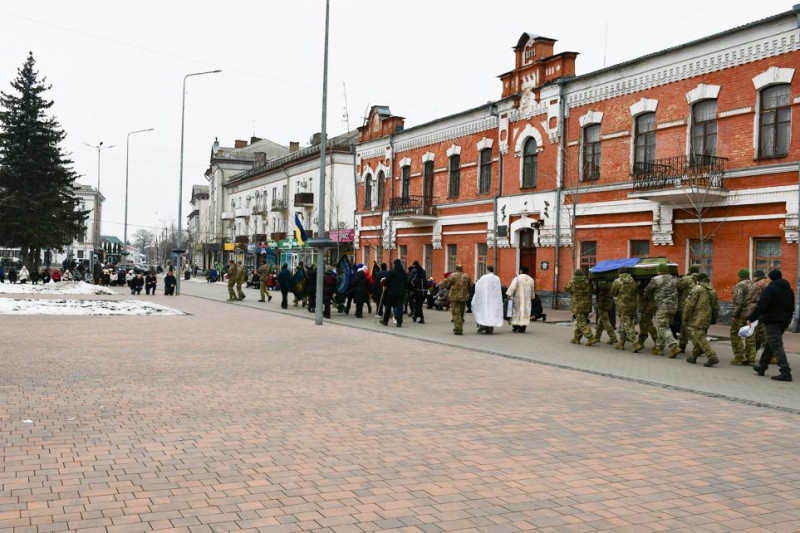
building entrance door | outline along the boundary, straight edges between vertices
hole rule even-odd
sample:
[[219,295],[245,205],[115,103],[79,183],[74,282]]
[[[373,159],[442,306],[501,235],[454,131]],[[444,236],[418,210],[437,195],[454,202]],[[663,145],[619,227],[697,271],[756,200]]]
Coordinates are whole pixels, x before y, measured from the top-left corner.
[[534,242],[534,229],[524,229],[519,232],[519,263],[520,267],[526,266],[529,270],[529,274],[531,277],[535,277],[536,267],[536,248]]

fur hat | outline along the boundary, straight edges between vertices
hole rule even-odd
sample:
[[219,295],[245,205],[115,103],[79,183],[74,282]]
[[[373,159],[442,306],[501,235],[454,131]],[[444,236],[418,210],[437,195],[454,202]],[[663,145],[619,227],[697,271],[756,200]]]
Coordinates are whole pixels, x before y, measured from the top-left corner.
[[748,279],[750,276],[749,270],[745,268],[741,268],[738,273],[738,277],[742,279]]
[[774,280],[782,279],[782,274],[780,270],[776,269],[770,271],[769,276],[768,274],[769,279]]

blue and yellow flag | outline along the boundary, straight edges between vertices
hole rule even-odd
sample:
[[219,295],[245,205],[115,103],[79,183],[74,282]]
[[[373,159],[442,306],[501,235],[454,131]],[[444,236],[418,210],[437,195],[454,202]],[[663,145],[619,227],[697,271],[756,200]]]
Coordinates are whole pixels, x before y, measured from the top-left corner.
[[295,238],[298,242],[302,247],[307,239],[307,235],[300,221],[299,216],[295,213]]

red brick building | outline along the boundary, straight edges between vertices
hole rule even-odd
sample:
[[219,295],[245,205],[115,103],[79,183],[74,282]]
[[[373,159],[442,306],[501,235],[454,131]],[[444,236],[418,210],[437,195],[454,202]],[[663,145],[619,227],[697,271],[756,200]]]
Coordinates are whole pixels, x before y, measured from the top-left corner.
[[506,284],[521,265],[528,265],[544,298],[561,291],[576,266],[619,257],[665,256],[678,263],[681,271],[696,263],[704,266],[723,300],[728,300],[739,268],[781,268],[791,281],[797,268],[799,143],[796,113],[800,99],[800,7],[790,11],[592,73],[575,76],[576,52],[554,53],[554,39],[524,33],[516,43],[514,70],[501,75],[502,92],[499,101],[409,129],[385,107],[373,107],[366,125],[360,128],[356,165],[359,178],[356,240],[358,261],[420,260],[437,280],[459,261],[472,276],[481,276],[487,264],[494,264]]

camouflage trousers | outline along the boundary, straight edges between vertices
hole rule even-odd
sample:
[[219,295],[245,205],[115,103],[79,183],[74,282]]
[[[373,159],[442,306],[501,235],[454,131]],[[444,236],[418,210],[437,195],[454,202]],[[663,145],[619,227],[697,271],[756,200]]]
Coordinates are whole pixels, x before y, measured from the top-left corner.
[[259,286],[260,294],[260,298],[262,301],[268,298],[270,301],[273,297],[269,294],[269,290],[266,281],[260,281]]
[[233,300],[237,299],[237,297],[235,291],[235,281],[229,281],[228,284],[229,299]]
[[463,325],[466,302],[451,301],[451,311],[454,327],[454,332],[461,333],[463,332]]
[[575,317],[576,323],[574,333],[574,339],[580,340],[583,336],[588,339],[592,339],[593,335],[591,329],[588,324],[588,313],[576,313]]
[[619,342],[623,343],[628,342],[636,342],[637,338],[634,321],[634,315],[619,315],[620,320],[619,335]]
[[747,319],[733,319],[731,323],[730,334],[731,344],[735,358],[739,360],[745,360],[755,362],[756,348],[756,334],[746,338],[739,337],[738,333],[739,329],[747,324]]
[[696,358],[703,354],[710,358],[716,357],[716,353],[715,353],[707,339],[707,328],[695,327],[687,327],[688,332],[693,345],[692,352],[692,357]]
[[674,312],[661,309],[657,309],[655,316],[655,327],[657,335],[656,340],[656,346],[662,348],[671,346],[677,343],[670,328],[670,325],[673,319]]
[[242,290],[242,282],[238,281],[236,283],[236,290],[238,294],[238,299],[242,299],[246,296]]
[[639,327],[639,333],[636,342],[642,346],[650,335],[657,346],[657,333],[653,323],[653,315],[643,314],[640,316]]
[[684,347],[690,343],[691,339],[689,335],[688,328],[682,320],[679,333],[679,342],[680,346]]
[[762,348],[766,343],[766,326],[763,321],[759,320],[759,324],[757,325],[753,336],[755,340],[755,348],[756,352]]
[[608,334],[612,342],[617,342],[617,336],[615,331],[611,324],[609,316],[608,311],[601,310],[598,317],[597,322],[595,333],[595,339],[599,341],[603,332],[606,331]]

